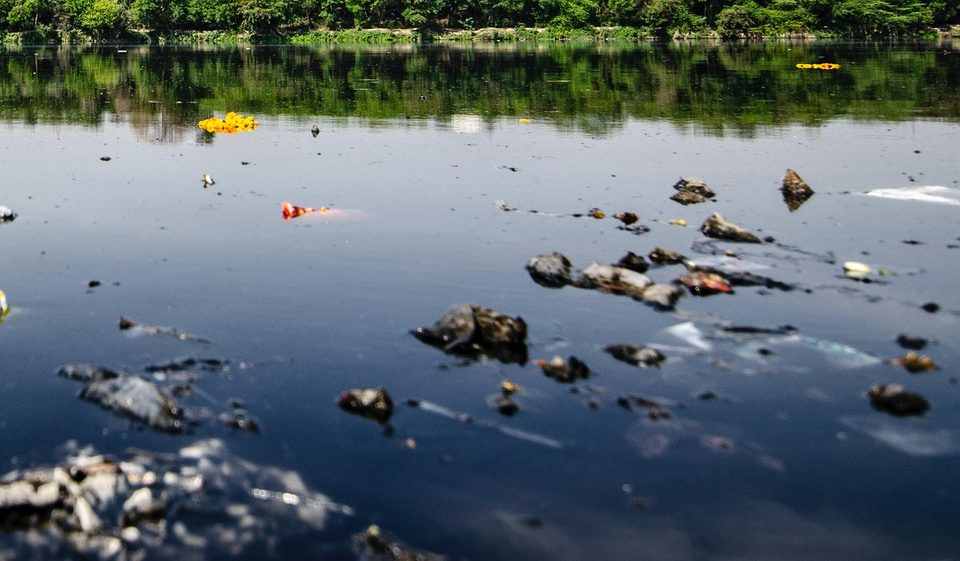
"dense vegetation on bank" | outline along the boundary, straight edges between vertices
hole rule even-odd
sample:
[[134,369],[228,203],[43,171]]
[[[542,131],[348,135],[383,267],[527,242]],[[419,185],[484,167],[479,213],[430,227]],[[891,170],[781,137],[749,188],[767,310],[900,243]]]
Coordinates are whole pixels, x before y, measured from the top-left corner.
[[120,39],[133,30],[146,30],[155,35],[174,34],[190,31],[221,31],[276,35],[293,35],[317,29],[416,28],[421,30],[474,29],[489,27],[547,27],[555,29],[582,29],[598,26],[621,26],[632,30],[633,35],[669,36],[679,34],[693,35],[712,32],[727,38],[806,33],[825,33],[866,37],[908,35],[959,22],[960,0],[0,0],[0,31],[33,33],[38,38],[73,32],[98,40]]

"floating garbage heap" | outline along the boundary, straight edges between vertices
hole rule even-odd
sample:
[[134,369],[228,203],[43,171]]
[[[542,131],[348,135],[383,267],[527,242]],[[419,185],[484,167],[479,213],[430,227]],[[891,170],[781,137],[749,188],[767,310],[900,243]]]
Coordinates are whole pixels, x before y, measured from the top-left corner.
[[228,112],[223,119],[213,117],[202,120],[198,123],[198,127],[209,133],[221,133],[230,134],[254,131],[258,126],[257,121],[251,116],[247,116],[234,112]]
[[342,550],[340,558],[441,560],[439,556],[410,550],[378,529],[350,532],[354,511],[309,488],[297,472],[255,464],[231,454],[220,439],[201,440],[168,454],[131,450],[122,457],[112,457],[72,443],[65,446],[65,460],[54,467],[12,471],[0,479],[0,556],[7,558],[31,557],[71,559],[81,556],[98,559],[198,559],[231,557],[256,558],[283,550],[285,541],[308,534],[318,552]]

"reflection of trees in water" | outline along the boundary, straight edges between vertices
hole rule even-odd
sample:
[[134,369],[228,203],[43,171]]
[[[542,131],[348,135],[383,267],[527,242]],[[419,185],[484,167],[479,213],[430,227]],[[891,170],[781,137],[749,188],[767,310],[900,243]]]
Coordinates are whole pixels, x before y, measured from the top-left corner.
[[[111,49],[21,49],[0,53],[0,120],[29,122],[63,122],[97,125],[110,115],[129,123],[143,141],[180,142],[201,118],[232,110],[263,116],[362,118],[372,123],[395,123],[412,118],[452,123],[456,115],[475,114],[488,126],[502,117],[530,117],[601,136],[619,128],[628,119],[663,120],[715,134],[751,135],[763,127],[793,124],[816,125],[840,116],[861,119],[896,120],[920,118],[960,119],[960,62],[953,46],[901,48],[864,44],[800,43],[734,46],[701,44],[639,45],[628,47],[551,45],[462,47],[340,48],[131,49],[126,53]],[[845,65],[840,72],[797,71],[797,62],[835,61]]]

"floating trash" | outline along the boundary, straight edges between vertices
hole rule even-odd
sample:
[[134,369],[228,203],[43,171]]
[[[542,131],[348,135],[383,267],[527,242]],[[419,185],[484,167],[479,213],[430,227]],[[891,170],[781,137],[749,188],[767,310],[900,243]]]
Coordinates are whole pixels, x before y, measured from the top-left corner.
[[807,70],[823,70],[827,71],[838,70],[841,68],[841,64],[831,63],[817,63],[809,64],[805,63],[796,64],[796,69]]
[[6,297],[5,293],[0,289],[0,320],[7,316],[9,312],[9,308]]
[[922,202],[948,205],[953,206],[960,206],[960,189],[955,189],[942,186],[918,186],[914,187],[892,188],[874,189],[863,194],[866,196],[896,200]]
[[18,215],[14,211],[9,208],[5,206],[0,206],[0,223],[12,222],[16,219]]
[[281,206],[283,220],[289,220],[309,214],[318,213],[323,214],[332,212],[332,209],[328,207],[316,207],[318,208],[296,206],[288,202],[283,202]]
[[843,270],[846,277],[857,280],[862,280],[868,277],[872,273],[872,269],[866,264],[860,262],[848,261],[843,264]]
[[247,116],[234,112],[228,112],[223,119],[213,117],[203,120],[198,123],[198,127],[209,133],[218,133],[231,134],[243,132],[250,132],[254,130],[258,127],[257,121],[251,116]]

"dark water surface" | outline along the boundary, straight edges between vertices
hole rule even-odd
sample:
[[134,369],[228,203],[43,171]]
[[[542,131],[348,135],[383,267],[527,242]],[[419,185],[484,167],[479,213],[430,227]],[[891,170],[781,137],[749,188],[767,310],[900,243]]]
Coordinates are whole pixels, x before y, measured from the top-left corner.
[[[290,523],[234,549],[194,542],[171,530],[160,545],[136,550],[151,558],[353,558],[350,536],[376,523],[411,546],[457,559],[664,560],[960,559],[960,387],[958,377],[960,205],[863,197],[871,189],[934,185],[957,189],[960,174],[960,52],[949,46],[813,45],[753,46],[330,49],[262,48],[245,49],[9,50],[0,54],[0,202],[21,216],[0,228],[0,284],[13,310],[0,327],[0,472],[63,462],[67,441],[121,457],[131,448],[170,453],[201,439],[219,438],[237,459],[298,473],[308,488],[348,507],[316,525]],[[739,287],[734,295],[681,299],[676,312],[659,312],[627,298],[572,288],[549,290],[533,283],[523,267],[532,255],[561,250],[579,267],[665,246],[697,259],[698,224],[715,211],[782,244],[726,245],[770,277],[802,286],[790,292]],[[229,374],[204,373],[183,405],[213,415],[183,435],[163,434],[76,398],[81,385],[55,376],[61,363],[87,362],[138,372],[146,365],[184,356],[217,356],[233,361]],[[420,343],[408,333],[458,303],[478,303],[527,320],[531,358],[577,355],[595,372],[576,392],[544,376],[537,366],[463,361]],[[334,401],[345,388],[384,386],[397,402],[392,436],[374,422],[341,412]],[[873,409],[864,393],[875,383],[900,383],[931,401],[927,415],[901,419]],[[894,340],[902,333],[928,338],[938,372],[914,375],[883,360],[905,353]],[[499,211],[497,201],[544,212],[635,211],[652,232],[639,236],[616,229],[617,221]],[[669,360],[659,369],[637,369],[611,359],[602,349],[612,343],[661,344]],[[230,136],[202,134],[195,122],[226,110],[252,114],[261,122],[257,131]],[[685,208],[667,199],[680,175],[703,176],[719,195],[715,202]],[[121,316],[196,333],[213,344],[124,335],[116,327]],[[759,337],[710,337],[720,322],[757,326],[795,325],[800,335],[778,342]],[[40,546],[46,533],[11,528],[0,537],[3,547],[26,558],[63,558]],[[789,212],[777,189],[787,167],[796,169],[818,193],[797,212]],[[615,403],[628,393],[670,402],[671,420],[652,421]],[[214,417],[239,398],[260,425],[259,435],[227,428]],[[521,384],[519,415],[504,418],[489,404],[505,377]],[[869,285],[842,278],[841,264],[852,259],[892,273]],[[481,421],[470,426],[402,403],[409,398],[425,399]],[[280,203],[337,206],[339,213],[281,220]],[[707,351],[664,330],[691,320],[708,338]],[[202,535],[211,521],[175,510],[166,522]],[[837,72],[800,71],[795,64],[824,61],[843,64]],[[679,266],[651,269],[651,278],[668,283],[683,272]],[[932,315],[919,307],[932,300],[942,308]],[[218,182],[203,190],[203,172]],[[721,399],[697,399],[707,389]]]

